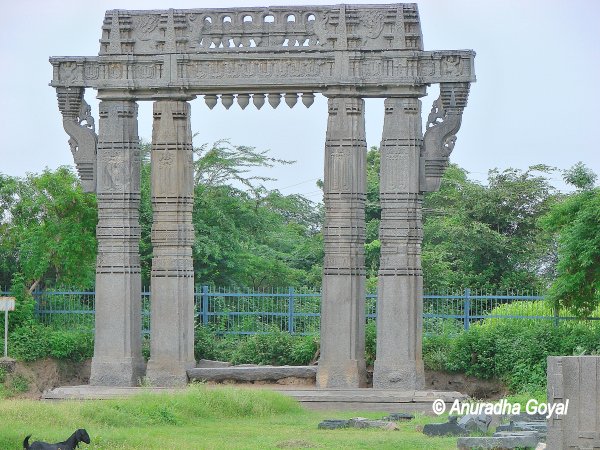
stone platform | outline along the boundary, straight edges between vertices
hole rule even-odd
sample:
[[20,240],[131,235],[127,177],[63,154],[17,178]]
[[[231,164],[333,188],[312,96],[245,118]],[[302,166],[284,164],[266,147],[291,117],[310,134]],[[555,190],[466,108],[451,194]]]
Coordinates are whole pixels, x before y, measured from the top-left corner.
[[[403,391],[372,389],[368,388],[358,389],[322,389],[310,388],[298,389],[274,384],[252,385],[237,384],[233,387],[243,389],[269,389],[294,398],[308,409],[317,410],[352,411],[410,412],[415,411],[426,413],[432,413],[432,402],[437,399],[441,399],[445,401],[448,407],[456,399],[466,399],[466,396],[457,392],[433,391]],[[82,385],[60,387],[44,392],[42,400],[98,400],[130,397],[142,393],[159,393],[180,392],[185,389],[149,387],[111,387]],[[216,387],[221,385],[209,385],[209,387]]]

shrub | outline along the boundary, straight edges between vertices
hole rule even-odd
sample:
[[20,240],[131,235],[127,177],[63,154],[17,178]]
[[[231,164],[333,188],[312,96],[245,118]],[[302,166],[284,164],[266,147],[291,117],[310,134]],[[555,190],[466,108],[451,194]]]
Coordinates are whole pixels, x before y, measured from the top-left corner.
[[[485,319],[481,323],[473,325],[448,343],[447,357],[443,364],[447,371],[461,372],[481,378],[497,377],[504,381],[513,392],[531,392],[546,389],[547,356],[597,353],[600,349],[600,324],[575,321],[561,321],[557,326],[552,319]],[[519,315],[523,313],[523,305],[513,304],[504,304],[490,312],[494,315]],[[536,315],[553,317],[553,309],[545,302],[532,302],[528,307],[532,308]],[[434,354],[441,346],[424,345],[424,360],[428,368],[436,364]]]
[[9,350],[11,355],[17,359],[25,361],[31,361],[49,356],[50,349],[49,342],[47,338],[47,329],[41,325],[35,324],[27,324],[16,329],[10,334],[9,341]]
[[48,330],[48,338],[50,349],[49,353],[52,357],[60,359],[67,359],[75,361],[80,361],[93,356],[94,339],[93,334],[85,331],[67,330]]
[[289,333],[276,329],[267,334],[258,334],[252,335],[245,340],[240,342],[240,344],[234,353],[231,360],[232,364],[248,363],[266,365],[282,365],[289,364],[293,346],[293,338]]

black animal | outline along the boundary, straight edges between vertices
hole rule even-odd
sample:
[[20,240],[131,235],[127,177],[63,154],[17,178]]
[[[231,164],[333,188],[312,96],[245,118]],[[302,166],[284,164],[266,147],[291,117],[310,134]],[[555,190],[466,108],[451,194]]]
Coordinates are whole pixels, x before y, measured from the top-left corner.
[[90,443],[90,437],[85,429],[78,429],[65,441],[53,444],[37,441],[30,444],[28,442],[31,435],[28,435],[23,442],[23,448],[29,450],[73,450],[77,448],[80,442],[88,444]]

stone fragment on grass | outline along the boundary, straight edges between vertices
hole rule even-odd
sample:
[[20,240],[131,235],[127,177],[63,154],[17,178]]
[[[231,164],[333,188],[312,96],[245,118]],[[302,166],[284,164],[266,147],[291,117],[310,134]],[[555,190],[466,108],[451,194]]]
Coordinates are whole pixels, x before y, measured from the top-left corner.
[[327,419],[318,424],[318,428],[321,429],[331,429],[348,428],[349,426],[349,420],[330,419]]
[[470,432],[477,431],[484,433],[487,432],[492,421],[492,416],[484,414],[468,414],[458,419],[458,426]]
[[456,416],[448,416],[448,422],[444,423],[430,424],[426,424],[423,428],[423,433],[428,436],[466,436],[469,434],[468,431],[458,425]]
[[534,448],[538,445],[539,439],[538,433],[533,431],[527,431],[523,432],[504,432],[496,433],[491,437],[462,437],[457,440],[457,448],[461,450],[476,449],[513,449],[525,447],[530,448]]
[[398,428],[396,424],[392,422],[383,420],[373,420],[360,417],[350,419],[349,424],[350,427],[359,428],[381,428],[389,430],[397,430]]
[[404,413],[400,412],[402,413],[392,413],[389,415],[383,418],[382,420],[393,421],[408,421],[414,419],[414,414]]

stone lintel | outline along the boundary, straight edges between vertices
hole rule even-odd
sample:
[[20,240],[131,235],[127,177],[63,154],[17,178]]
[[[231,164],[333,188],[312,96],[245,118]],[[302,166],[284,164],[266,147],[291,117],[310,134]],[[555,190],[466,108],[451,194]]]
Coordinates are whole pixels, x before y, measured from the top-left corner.
[[136,99],[159,98],[184,93],[183,97],[188,99],[196,95],[283,92],[324,92],[339,88],[353,88],[364,97],[412,96],[417,92],[424,94],[424,87],[429,84],[440,83],[469,83],[475,81],[474,68],[474,52],[469,50],[424,52],[375,51],[292,53],[260,54],[174,55],[131,56],[117,55],[94,57],[54,57],[49,59],[53,67],[53,78],[50,85],[54,87],[89,87],[101,90],[126,91]]

